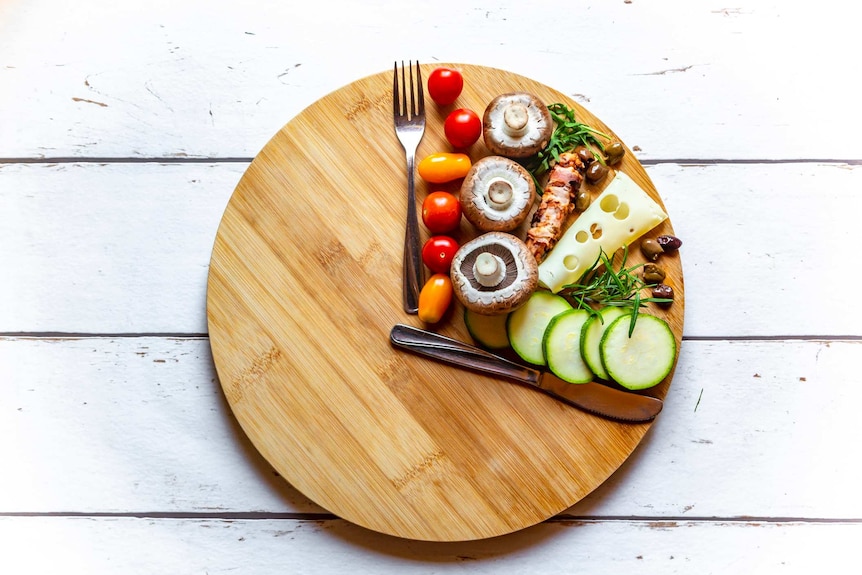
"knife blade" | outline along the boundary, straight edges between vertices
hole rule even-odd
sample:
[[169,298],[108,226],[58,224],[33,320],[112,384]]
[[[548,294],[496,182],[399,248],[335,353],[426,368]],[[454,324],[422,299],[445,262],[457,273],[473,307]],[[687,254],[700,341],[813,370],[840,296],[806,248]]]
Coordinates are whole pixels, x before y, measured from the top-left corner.
[[466,343],[436,333],[402,324],[395,324],[390,333],[391,343],[396,347],[443,362],[506,378],[534,388],[558,400],[593,414],[624,422],[639,423],[653,420],[663,408],[663,402],[659,399],[618,390],[596,382],[581,384],[569,383],[552,374],[518,364],[507,359]]

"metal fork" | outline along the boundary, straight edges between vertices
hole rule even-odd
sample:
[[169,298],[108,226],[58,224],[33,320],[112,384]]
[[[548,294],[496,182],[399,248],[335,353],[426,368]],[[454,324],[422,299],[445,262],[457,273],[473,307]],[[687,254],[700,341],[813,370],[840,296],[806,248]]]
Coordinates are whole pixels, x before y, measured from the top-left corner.
[[407,97],[408,83],[405,77],[405,68],[402,60],[401,67],[401,79],[399,85],[399,73],[397,60],[394,66],[393,97],[393,109],[395,133],[405,152],[407,167],[407,194],[408,198],[402,281],[404,311],[415,315],[418,311],[418,299],[423,280],[423,271],[421,259],[419,232],[415,193],[415,153],[424,134],[425,124],[425,112],[423,87],[419,62],[415,63],[415,85],[412,62],[408,61],[409,89],[409,103]]

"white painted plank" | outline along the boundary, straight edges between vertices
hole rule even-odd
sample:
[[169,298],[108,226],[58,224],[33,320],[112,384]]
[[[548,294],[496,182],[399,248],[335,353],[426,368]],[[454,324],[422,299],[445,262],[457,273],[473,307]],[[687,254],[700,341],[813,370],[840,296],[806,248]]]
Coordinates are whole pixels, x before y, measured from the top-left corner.
[[[137,338],[41,339],[0,338],[0,461],[8,462],[0,476],[0,512],[175,513],[323,512],[285,483],[255,452],[234,421],[218,387],[206,339]],[[731,518],[754,517],[862,519],[862,472],[857,463],[857,412],[862,396],[856,371],[862,341],[687,341],[683,345],[676,376],[664,410],[639,449],[605,485],[565,514],[580,517]]]
[[493,574],[626,573],[634,575],[666,575],[670,573],[705,573],[716,575],[747,573],[796,574],[852,572],[862,527],[859,523],[774,523],[590,521],[571,523],[547,523],[511,535],[489,540],[448,544],[409,541],[380,536],[339,521],[237,520],[232,521],[111,518],[0,517],[0,539],[4,544],[4,562],[21,575],[50,573],[127,574],[171,573],[175,575],[237,572],[261,575],[291,573],[314,574],[423,574],[462,573]]
[[4,280],[0,292],[0,331],[167,332],[205,333],[205,292],[210,253],[223,210],[247,164],[112,164],[0,165],[0,269]]
[[570,2],[559,24],[550,15],[559,13],[559,3],[548,0],[526,3],[515,0],[487,3],[441,0],[432,9],[419,0],[373,0],[358,10],[350,0],[331,0],[324,11],[316,2],[153,1],[137,8],[106,0],[88,0],[87,5],[37,0],[3,4],[0,16],[0,157],[252,157],[289,118],[323,95],[362,76],[388,70],[395,58],[483,64],[531,76],[581,100],[646,158],[862,158],[861,121],[846,61],[855,52],[860,6],[840,0],[823,0],[813,11],[809,3],[745,0],[730,7],[677,0],[662,2]]
[[[211,247],[224,209],[246,163],[194,164],[68,164],[53,165],[25,164],[0,165],[0,299],[0,332],[155,333],[205,333],[205,286]],[[862,210],[862,168],[840,164],[795,163],[791,164],[725,164],[701,166],[657,165],[647,169],[665,200],[677,233],[684,241],[682,253],[686,285],[686,336],[737,336],[858,335],[862,312],[835,292],[843,284],[833,279],[845,262],[853,262],[857,214]],[[846,281],[860,276],[853,266],[840,275]]]
[[843,281],[855,286],[862,278],[862,274],[854,263],[859,214],[862,210],[862,167],[843,164],[800,164],[681,166],[668,164],[651,167],[648,172],[663,197],[677,233],[685,242],[682,251],[686,295],[685,334],[691,336],[711,336],[862,335],[862,310],[843,297]]

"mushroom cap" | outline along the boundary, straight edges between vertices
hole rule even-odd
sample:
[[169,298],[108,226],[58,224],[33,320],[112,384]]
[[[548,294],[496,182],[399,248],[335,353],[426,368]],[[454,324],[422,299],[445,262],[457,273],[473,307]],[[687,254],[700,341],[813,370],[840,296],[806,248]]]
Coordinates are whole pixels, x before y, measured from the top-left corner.
[[511,231],[518,227],[527,217],[534,202],[536,190],[534,180],[528,171],[515,161],[501,156],[487,156],[474,163],[463,181],[460,192],[460,201],[463,213],[470,223],[481,231]]
[[[479,314],[492,315],[507,313],[523,305],[538,286],[538,266],[536,260],[522,240],[510,234],[502,232],[489,232],[475,238],[461,246],[452,261],[450,272],[455,296],[466,308]],[[483,286],[476,277],[474,267],[478,256],[483,253],[489,253],[499,259],[505,266],[505,276],[496,286]]]
[[554,122],[546,105],[537,96],[524,92],[513,92],[499,95],[488,104],[483,116],[483,135],[486,146],[494,154],[512,158],[524,158],[536,154],[547,146],[554,129]]

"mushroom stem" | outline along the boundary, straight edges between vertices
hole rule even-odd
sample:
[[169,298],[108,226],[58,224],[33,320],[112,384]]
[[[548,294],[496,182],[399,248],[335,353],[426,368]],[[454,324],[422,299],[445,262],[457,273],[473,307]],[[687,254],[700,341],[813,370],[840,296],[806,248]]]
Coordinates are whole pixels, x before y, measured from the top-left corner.
[[507,208],[512,204],[513,198],[513,188],[512,183],[505,179],[501,178],[496,178],[489,183],[487,193],[487,202],[490,207],[499,210],[503,210]]
[[506,106],[503,114],[504,124],[503,129],[505,133],[512,137],[519,137],[525,134],[528,128],[529,115],[527,107],[523,104],[519,102],[514,102]]
[[492,287],[498,285],[505,277],[505,264],[501,258],[492,254],[487,252],[482,252],[476,258],[473,268],[473,274],[479,284],[485,287]]

